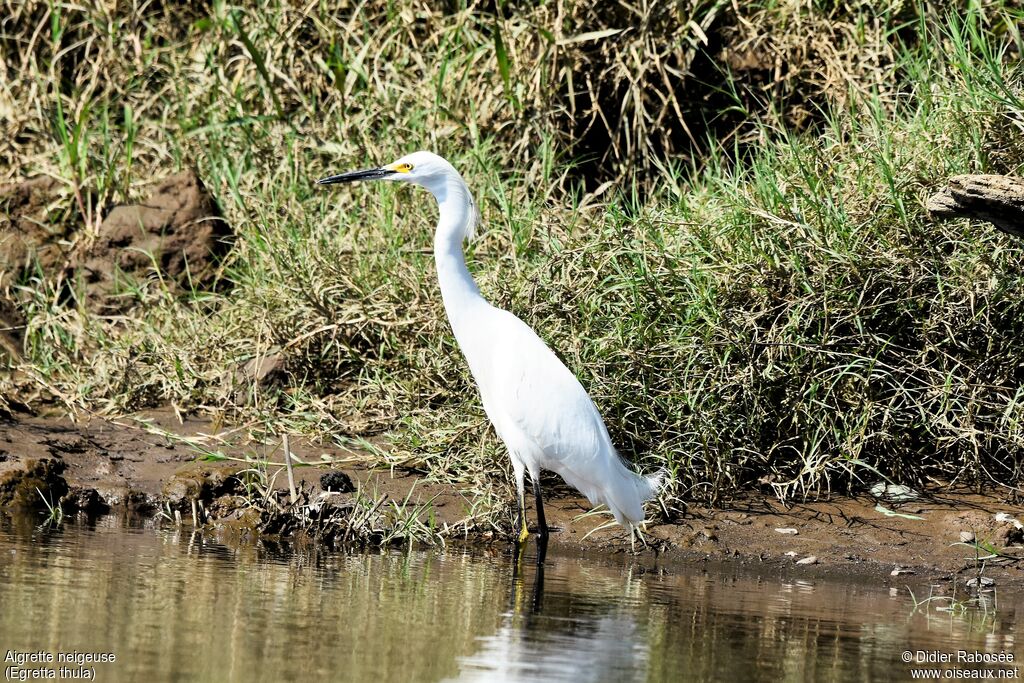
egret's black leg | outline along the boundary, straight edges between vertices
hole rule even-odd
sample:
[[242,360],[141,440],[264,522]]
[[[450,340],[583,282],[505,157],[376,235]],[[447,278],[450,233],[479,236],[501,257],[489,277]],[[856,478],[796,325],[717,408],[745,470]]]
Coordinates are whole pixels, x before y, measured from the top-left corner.
[[535,565],[541,572],[546,558],[547,545],[548,541],[547,537],[542,535],[538,535],[537,540],[537,551],[535,559]]
[[535,496],[536,506],[536,511],[538,522],[538,541],[546,545],[549,535],[549,531],[545,517],[539,477],[535,478],[531,477]]

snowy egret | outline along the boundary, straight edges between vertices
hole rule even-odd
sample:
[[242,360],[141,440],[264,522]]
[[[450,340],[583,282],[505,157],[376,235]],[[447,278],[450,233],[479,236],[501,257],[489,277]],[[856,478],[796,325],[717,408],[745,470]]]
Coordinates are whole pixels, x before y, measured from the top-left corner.
[[429,190],[437,201],[440,215],[434,238],[434,257],[443,302],[454,335],[478,386],[486,414],[509,452],[517,485],[519,544],[528,537],[525,513],[525,471],[529,471],[535,496],[539,538],[546,542],[548,535],[540,484],[540,469],[553,470],[595,504],[606,504],[618,522],[631,532],[644,518],[643,503],[657,494],[662,474],[642,477],[623,462],[612,444],[603,419],[579,381],[529,326],[507,311],[491,306],[483,297],[465,265],[462,242],[472,237],[480,216],[465,181],[448,161],[430,152],[420,151],[405,156],[390,165],[338,174],[317,180],[318,184],[332,184],[366,180],[386,180],[413,183]]

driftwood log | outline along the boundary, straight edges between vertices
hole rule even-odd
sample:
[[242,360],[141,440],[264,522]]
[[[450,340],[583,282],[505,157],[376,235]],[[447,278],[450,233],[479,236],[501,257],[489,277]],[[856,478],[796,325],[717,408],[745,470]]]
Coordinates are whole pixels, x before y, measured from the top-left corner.
[[996,175],[960,175],[950,177],[948,186],[928,199],[926,207],[933,217],[942,218],[964,217],[992,222],[1000,230],[1019,237],[1024,237],[1024,179],[1012,176]]

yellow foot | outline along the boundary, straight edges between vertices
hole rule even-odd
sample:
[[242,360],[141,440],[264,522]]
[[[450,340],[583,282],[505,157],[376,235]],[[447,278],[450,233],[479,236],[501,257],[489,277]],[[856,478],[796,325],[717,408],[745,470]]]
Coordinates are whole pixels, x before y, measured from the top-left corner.
[[526,541],[529,535],[528,529],[525,524],[521,530],[518,537],[518,542],[521,544]]

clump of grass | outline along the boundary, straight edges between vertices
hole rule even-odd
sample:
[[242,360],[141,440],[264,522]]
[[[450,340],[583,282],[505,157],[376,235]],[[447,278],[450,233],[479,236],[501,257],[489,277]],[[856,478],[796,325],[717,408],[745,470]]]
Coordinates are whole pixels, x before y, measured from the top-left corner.
[[[233,461],[245,466],[229,474],[223,471],[212,477],[202,471],[183,474],[188,487],[185,495],[166,501],[157,516],[181,526],[183,514],[190,514],[193,525],[198,528],[209,523],[243,532],[254,532],[264,536],[312,539],[320,543],[341,547],[433,546],[445,544],[445,538],[476,531],[472,520],[440,528],[435,524],[432,501],[422,502],[413,487],[402,500],[395,500],[376,490],[373,485],[358,485],[353,493],[317,492],[310,487],[290,481],[287,489],[281,487],[279,478],[286,465],[272,462],[267,457],[248,452],[235,456],[197,446],[200,459],[205,462]],[[293,466],[307,467],[312,465],[296,461]]]
[[[414,148],[436,148],[464,171],[483,210],[486,233],[470,249],[470,264],[486,296],[532,324],[588,386],[624,453],[645,466],[670,468],[670,495],[714,501],[760,483],[782,498],[856,486],[864,471],[914,483],[1018,482],[1022,451],[1020,247],[980,225],[929,222],[921,199],[950,173],[1019,172],[1024,157],[1018,4],[1006,0],[950,17],[902,2],[885,11],[762,3],[737,12],[720,3],[654,10],[644,21],[580,4],[558,17],[548,5],[496,14],[461,6],[444,11],[406,0],[349,13],[277,3],[258,8],[150,6],[109,13],[97,5],[68,7],[32,2],[7,6],[7,62],[0,107],[22,112],[0,148],[9,176],[46,172],[68,181],[85,242],[110,204],[144,195],[148,177],[195,162],[239,237],[223,275],[231,287],[175,298],[156,282],[140,285],[132,314],[108,319],[74,305],[41,275],[25,276],[26,359],[2,380],[2,395],[51,396],[69,409],[118,414],[162,403],[246,425],[256,434],[292,433],[352,440],[384,436],[389,446],[367,456],[457,483],[492,501],[506,462],[445,323],[428,249],[434,212],[428,197],[387,186],[321,193],[311,180],[340,166],[386,160]],[[239,376],[239,366],[269,352],[283,359],[282,380],[263,386]],[[712,63],[771,44],[772,67],[715,72]],[[570,164],[571,154],[607,148],[606,165]],[[582,88],[583,64],[596,76]]]
[[64,516],[63,508],[60,500],[54,502],[37,487],[36,490],[47,511],[47,515],[43,523],[46,526],[58,527],[63,522]]
[[[964,619],[974,628],[987,630],[996,622],[999,612],[997,592],[994,588],[965,595],[957,593],[955,584],[951,595],[934,595],[934,586],[929,586],[928,597],[919,599],[909,587],[907,588],[912,600],[912,614],[922,612],[930,618],[933,612],[953,618]],[[974,620],[980,617],[979,621]]]
[[273,492],[258,509],[260,516],[255,528],[263,535],[289,536],[304,535],[319,542],[340,547],[384,547],[402,545],[444,545],[446,539],[430,521],[429,505],[419,505],[408,498],[398,501],[360,489],[355,494],[312,498],[309,490],[301,489],[294,503],[278,492]]

